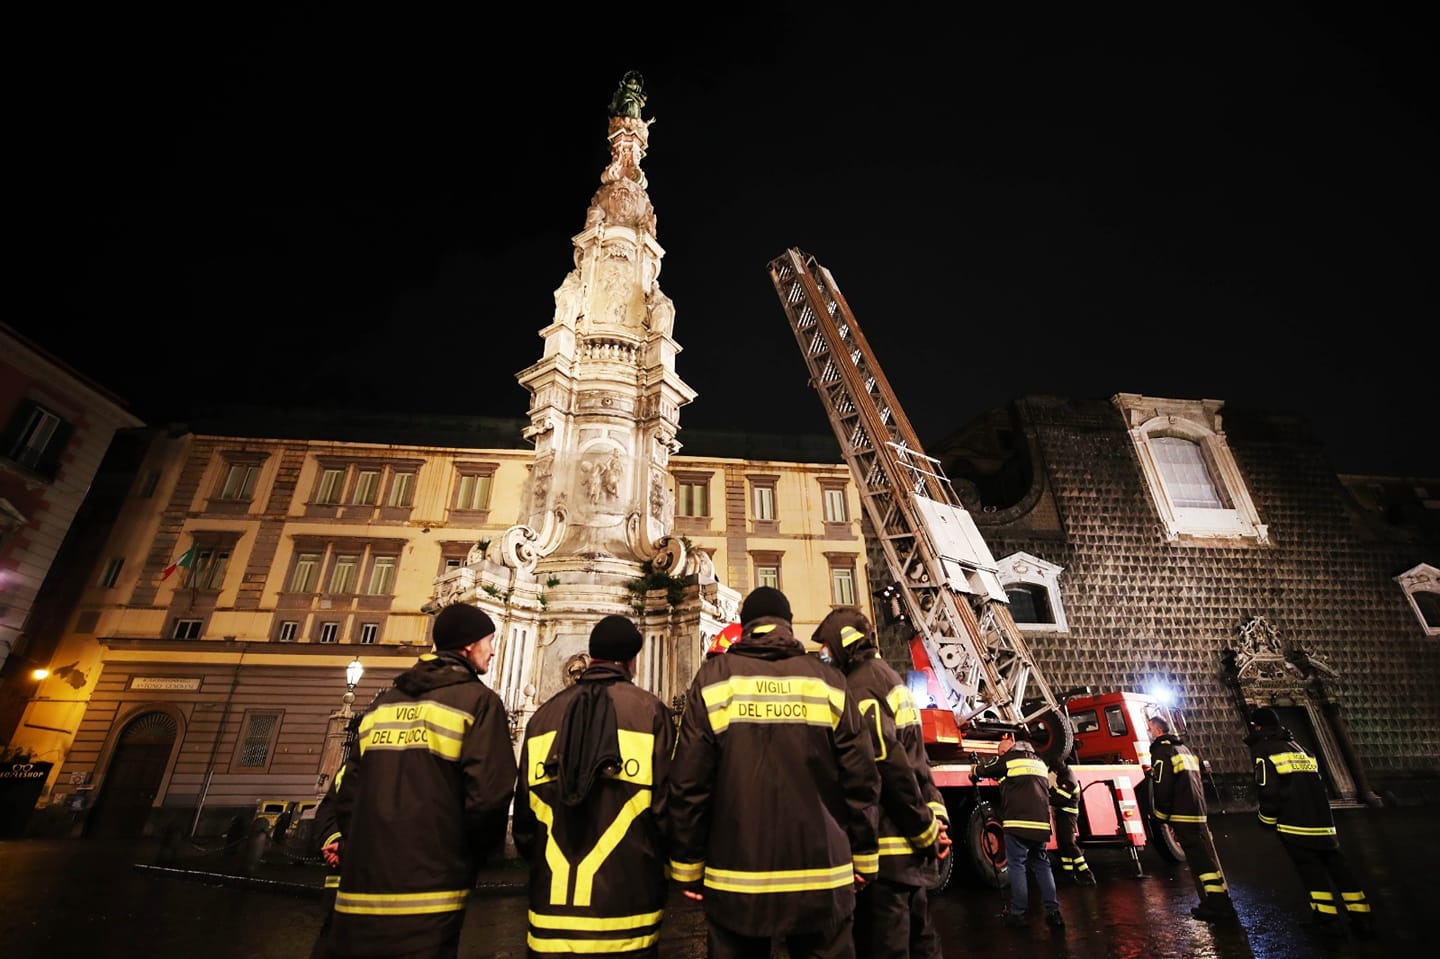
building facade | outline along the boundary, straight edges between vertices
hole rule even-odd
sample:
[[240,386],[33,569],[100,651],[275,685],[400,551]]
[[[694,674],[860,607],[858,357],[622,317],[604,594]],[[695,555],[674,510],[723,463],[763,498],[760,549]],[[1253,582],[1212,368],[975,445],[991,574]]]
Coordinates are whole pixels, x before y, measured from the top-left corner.
[[1190,741],[1210,763],[1221,795],[1244,799],[1250,784],[1244,718],[1255,705],[1270,705],[1321,759],[1335,802],[1440,800],[1440,482],[1435,478],[1337,477],[1303,419],[1287,413],[1220,414],[1224,403],[1117,394],[1108,400],[1029,396],[982,418],[932,452],[946,465],[997,561],[1018,621],[1052,688],[1172,690],[1188,721]]
[[[190,831],[213,831],[267,799],[301,800],[318,796],[338,762],[348,664],[357,659],[365,670],[352,695],[361,706],[428,647],[430,616],[452,576],[481,564],[491,544],[515,523],[534,457],[529,450],[293,439],[144,430],[148,450],[130,474],[127,495],[100,544],[75,574],[84,584],[48,657],[69,664],[82,683],[54,676],[39,683],[7,737],[12,746],[58,758],[45,792],[41,830],[123,836],[178,825]],[[862,601],[866,592],[855,490],[842,465],[683,456],[672,462],[677,534],[742,591],[759,582],[779,585],[793,599],[798,634],[806,637],[834,603]],[[488,681],[502,695],[517,733],[567,664],[537,654],[533,623],[548,616],[543,590],[535,610],[489,595],[502,638]],[[669,695],[684,687],[660,681],[657,662],[642,663],[640,682]],[[637,581],[627,613],[641,622],[647,583]],[[690,636],[694,663],[700,659],[714,629]]]
[[128,411],[121,400],[7,326],[0,323],[0,675],[9,678],[0,689],[0,726],[18,705],[16,698],[32,668],[49,663],[31,662],[26,649],[37,598],[116,431],[139,426],[142,422]]

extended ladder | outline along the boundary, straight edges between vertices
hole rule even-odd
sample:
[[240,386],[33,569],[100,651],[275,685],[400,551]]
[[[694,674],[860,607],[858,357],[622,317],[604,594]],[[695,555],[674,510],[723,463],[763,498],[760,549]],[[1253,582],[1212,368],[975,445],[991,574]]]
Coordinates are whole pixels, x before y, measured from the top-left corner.
[[857,482],[867,518],[872,579],[877,568],[876,546],[883,552],[883,564],[924,647],[961,729],[978,718],[1005,723],[1063,722],[1063,714],[1037,668],[1013,620],[989,550],[937,461],[927,456],[829,271],[794,247],[768,264],[773,282],[845,458]]

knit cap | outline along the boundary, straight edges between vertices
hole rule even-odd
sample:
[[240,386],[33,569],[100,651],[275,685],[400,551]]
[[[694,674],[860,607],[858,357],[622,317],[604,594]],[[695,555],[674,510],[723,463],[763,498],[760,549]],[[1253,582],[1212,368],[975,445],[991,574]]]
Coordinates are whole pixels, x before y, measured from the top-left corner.
[[443,651],[461,649],[494,634],[496,628],[491,618],[479,608],[461,603],[445,606],[435,618],[432,629],[432,641],[435,648]]
[[608,615],[602,619],[593,627],[589,641],[589,651],[591,658],[616,662],[627,662],[638,654],[643,644],[643,637],[634,623],[624,616],[616,615]]
[[753,590],[745,599],[740,610],[740,620],[742,624],[747,624],[753,620],[763,617],[773,617],[782,619],[788,622],[792,622],[792,613],[788,599],[780,590],[766,586],[760,586]]

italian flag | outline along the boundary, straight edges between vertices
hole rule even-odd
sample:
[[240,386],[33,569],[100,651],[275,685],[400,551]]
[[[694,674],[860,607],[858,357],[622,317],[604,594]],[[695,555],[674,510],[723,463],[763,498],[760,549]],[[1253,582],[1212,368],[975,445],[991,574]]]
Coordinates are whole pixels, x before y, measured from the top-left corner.
[[161,580],[163,582],[171,576],[177,569],[182,567],[188,569],[192,567],[194,561],[197,548],[196,544],[192,544],[182,555],[163,570]]

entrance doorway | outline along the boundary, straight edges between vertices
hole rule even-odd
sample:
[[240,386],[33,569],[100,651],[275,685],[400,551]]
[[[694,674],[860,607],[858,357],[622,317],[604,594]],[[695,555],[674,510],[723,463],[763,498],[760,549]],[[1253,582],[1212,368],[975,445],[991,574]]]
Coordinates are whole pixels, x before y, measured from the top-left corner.
[[173,717],[161,712],[148,712],[132,720],[121,733],[117,742],[95,807],[86,823],[85,836],[97,838],[136,838],[144,835],[154,799],[163,780],[177,735],[177,724]]

